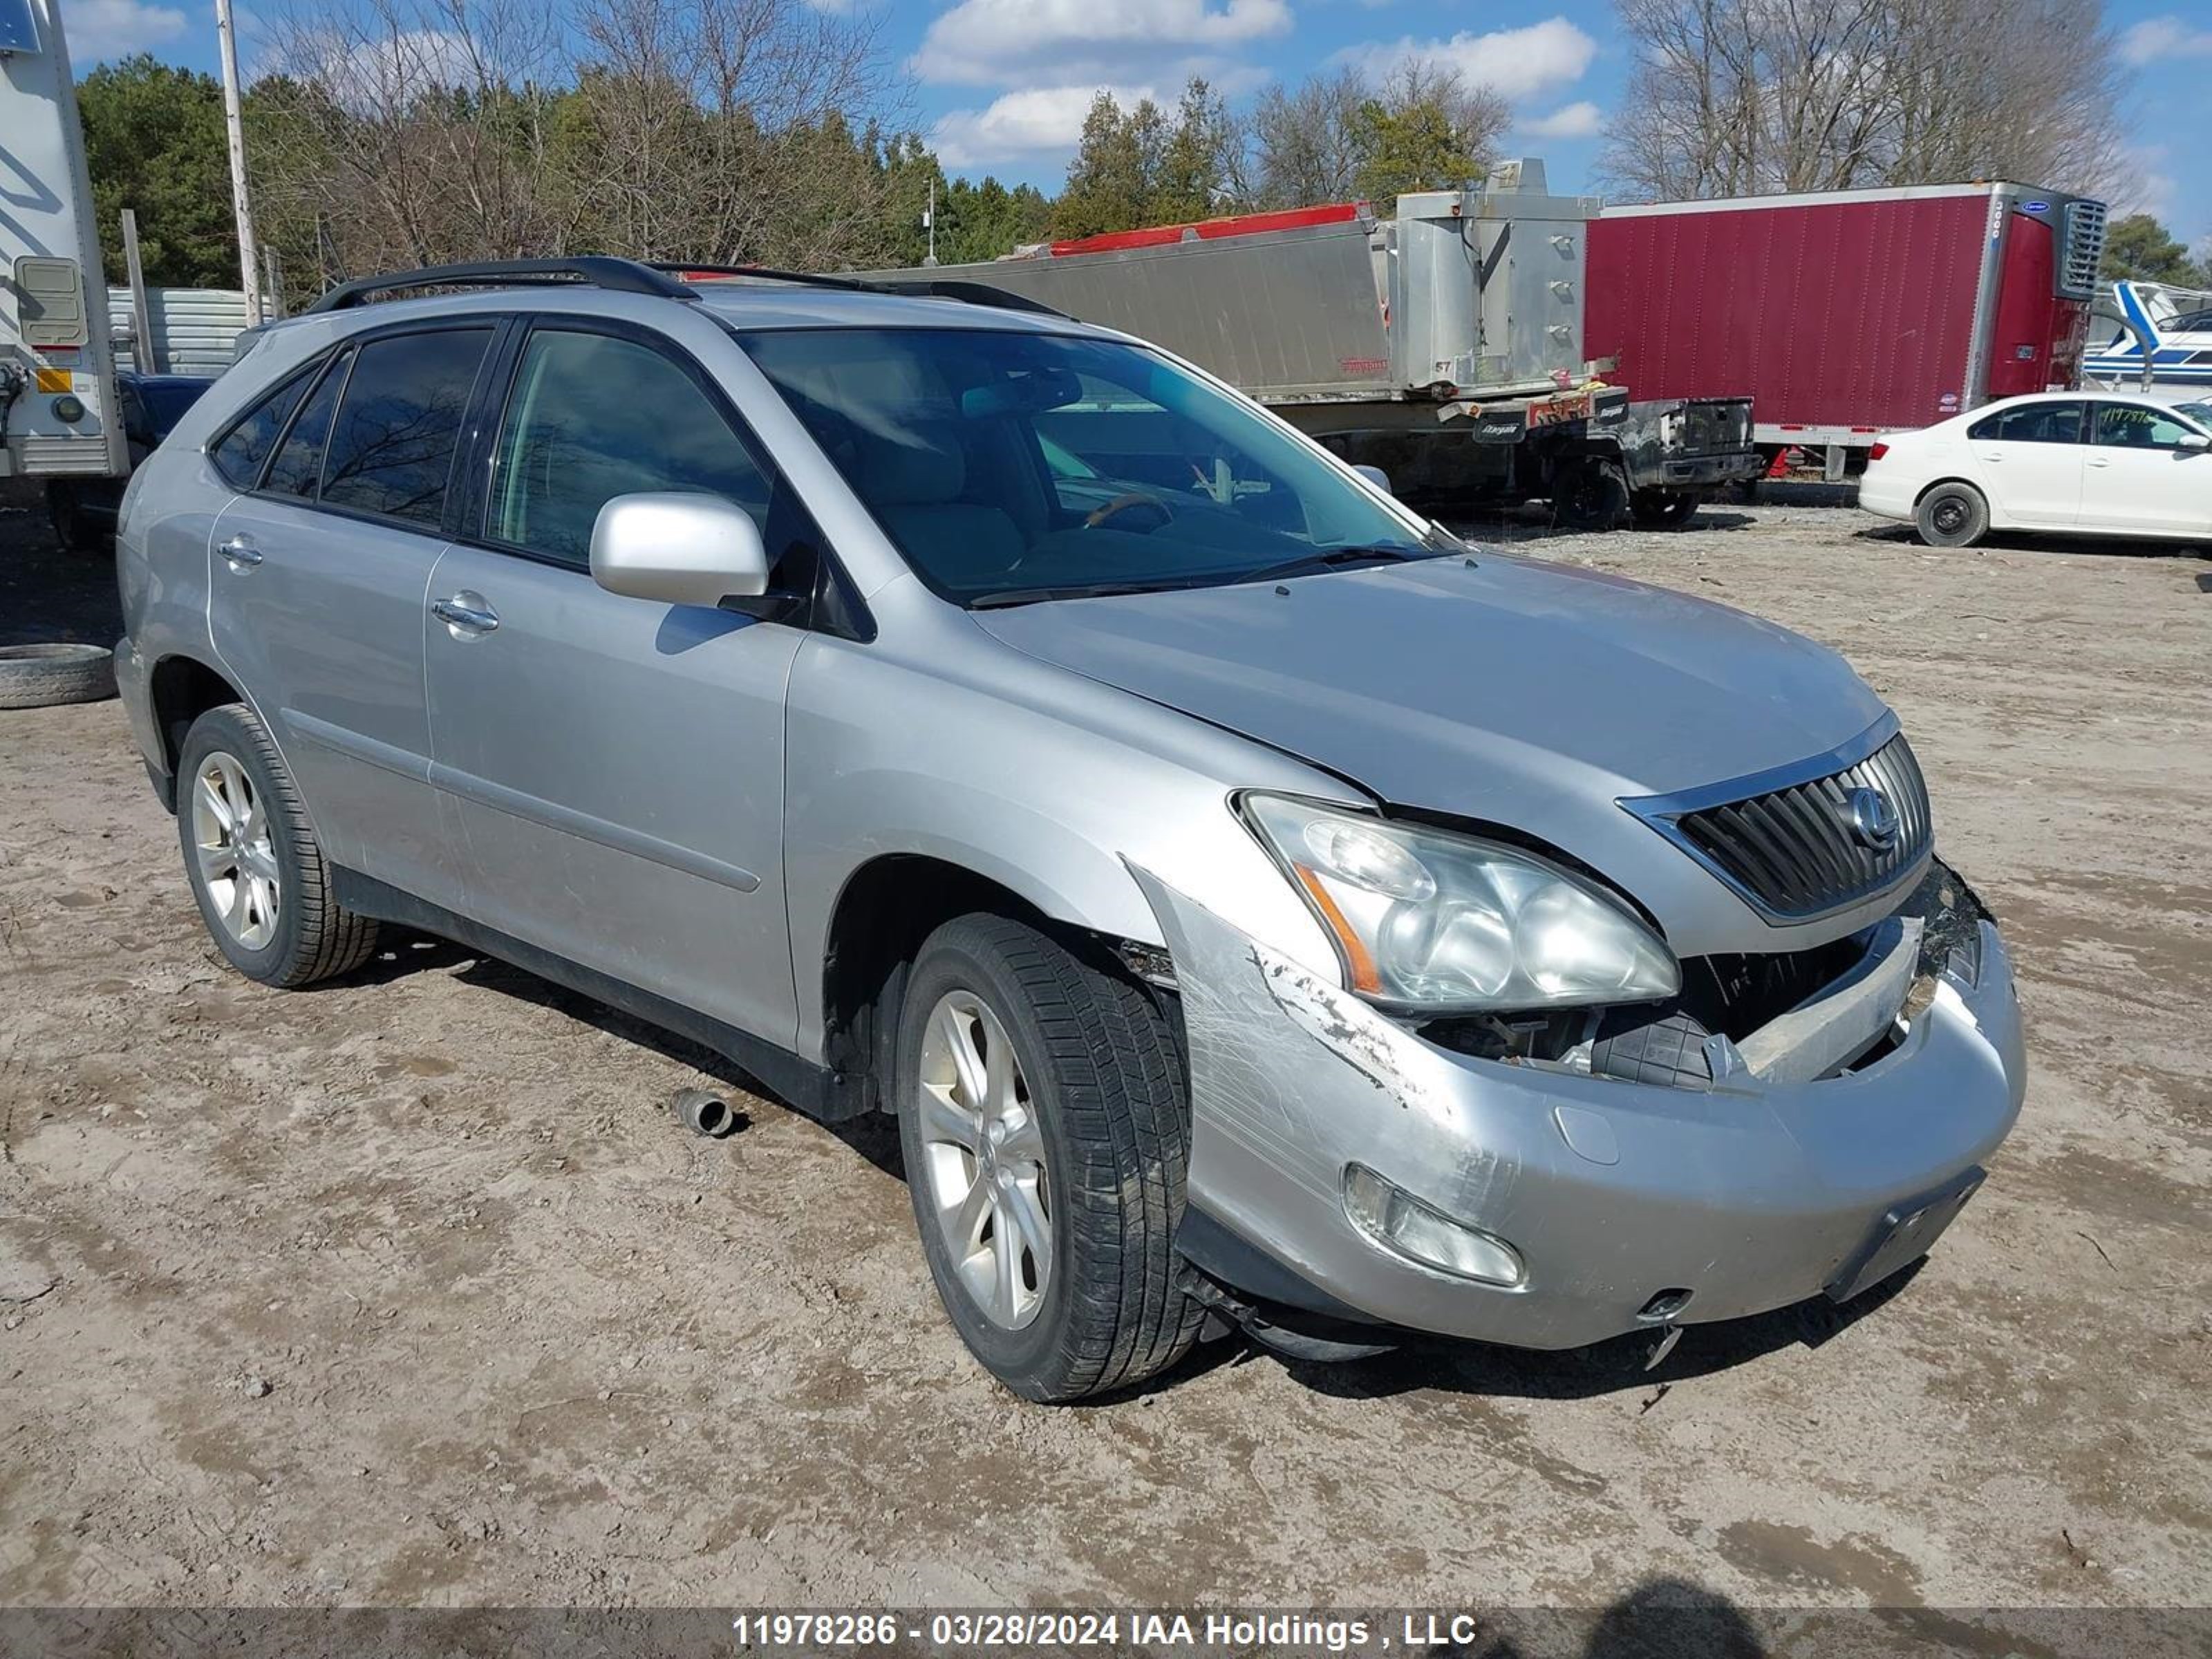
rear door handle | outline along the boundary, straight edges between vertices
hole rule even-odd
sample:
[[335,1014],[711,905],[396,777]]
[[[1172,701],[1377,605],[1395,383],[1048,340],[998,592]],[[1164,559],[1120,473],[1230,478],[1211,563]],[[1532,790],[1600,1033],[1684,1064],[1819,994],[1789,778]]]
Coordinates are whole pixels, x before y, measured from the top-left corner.
[[494,631],[501,625],[499,617],[488,605],[474,595],[457,595],[453,598],[434,600],[430,607],[434,615],[456,630],[478,634]]
[[261,565],[265,556],[245,536],[240,534],[220,544],[217,551],[234,568],[246,568]]
[[2087,459],[2086,465],[2096,467],[2109,467],[2112,463],[2109,457],[2093,456]]

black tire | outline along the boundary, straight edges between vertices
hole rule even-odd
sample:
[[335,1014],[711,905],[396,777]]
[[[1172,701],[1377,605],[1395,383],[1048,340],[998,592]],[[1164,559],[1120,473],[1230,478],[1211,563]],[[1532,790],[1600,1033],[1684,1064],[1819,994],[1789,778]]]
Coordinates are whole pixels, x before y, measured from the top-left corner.
[[1916,528],[1921,539],[1929,545],[1947,548],[1970,548],[1983,539],[1989,531],[1989,510],[1985,498],[1972,485],[1950,481],[1931,488],[1920,498],[1916,513]]
[[[981,913],[947,922],[927,939],[908,979],[900,1017],[894,1080],[908,1184],[927,1262],[946,1313],[975,1357],[1012,1392],[1036,1402],[1063,1402],[1132,1386],[1172,1365],[1195,1341],[1204,1310],[1179,1290],[1174,1238],[1183,1210],[1189,1136],[1180,1048],[1167,1020],[1143,988],[1103,964],[1080,959],[1032,927]],[[966,994],[988,1006],[1008,1036],[1042,1136],[1053,1261],[1033,1316],[1017,1329],[994,1322],[959,1276],[937,1213],[920,1107],[925,1029],[944,998]]]
[[1648,1008],[1610,1010],[1601,1022],[1592,1047],[1591,1068],[1594,1073],[1633,1082],[1664,1086],[1703,1089],[1711,1085],[1711,1072],[1702,1047],[1711,1034],[1702,1024],[1686,1013]]
[[1555,480],[1553,496],[1553,523],[1559,529],[1601,532],[1613,530],[1630,513],[1630,495],[1625,476],[1618,465],[1609,463],[1593,463],[1565,470]]
[[27,708],[103,700],[117,694],[112,653],[105,647],[77,643],[46,643],[0,647],[0,708]]
[[[377,922],[347,911],[331,897],[329,868],[292,781],[265,726],[247,706],[230,703],[205,712],[191,725],[180,749],[177,776],[177,823],[187,878],[210,935],[230,963],[248,978],[278,988],[300,988],[350,971],[374,955],[380,937]],[[250,944],[232,929],[203,869],[198,836],[197,794],[203,769],[219,755],[234,761],[265,815],[268,851],[279,877],[274,923],[265,941]]]
[[1638,527],[1648,530],[1680,528],[1691,521],[1701,504],[1701,498],[1694,493],[1653,489],[1635,491],[1631,499],[1631,511]]

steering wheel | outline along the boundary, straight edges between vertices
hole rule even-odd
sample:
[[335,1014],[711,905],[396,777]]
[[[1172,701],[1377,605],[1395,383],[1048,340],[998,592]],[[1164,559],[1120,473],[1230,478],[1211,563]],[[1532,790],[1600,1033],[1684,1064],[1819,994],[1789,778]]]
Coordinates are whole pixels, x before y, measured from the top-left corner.
[[[1154,495],[1140,492],[1133,492],[1118,496],[1090,514],[1085,520],[1085,529],[1110,527],[1142,534],[1152,533],[1172,521],[1173,514],[1166,503]],[[1150,520],[1141,524],[1121,524],[1115,521],[1139,514]]]

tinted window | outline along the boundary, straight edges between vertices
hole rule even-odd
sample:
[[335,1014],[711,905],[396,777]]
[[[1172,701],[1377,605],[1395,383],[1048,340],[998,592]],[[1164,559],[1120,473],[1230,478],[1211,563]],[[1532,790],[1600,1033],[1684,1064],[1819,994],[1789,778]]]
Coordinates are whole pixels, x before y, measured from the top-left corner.
[[1112,342],[1006,331],[913,328],[750,331],[738,339],[917,572],[941,591],[969,603],[1024,603],[1084,590],[1195,586],[1252,580],[1358,561],[1431,556],[1462,549],[1439,531],[1430,534],[1374,497],[1307,441],[1288,433],[1244,399],[1217,389],[1145,349]]
[[264,487],[269,492],[312,498],[316,495],[331,422],[340,393],[345,386],[351,353],[340,358],[308,395],[268,471]]
[[478,366],[489,339],[489,330],[448,330],[379,339],[361,348],[343,392],[323,469],[321,501],[428,525],[437,525],[442,515],[456,443]]
[[2093,441],[2102,447],[2172,450],[2179,447],[2182,438],[2191,429],[2162,411],[2142,405],[2104,404],[2098,406]]
[[1970,429],[1970,438],[1979,441],[2072,444],[2080,441],[2083,406],[2075,401],[2020,406],[1985,418]]
[[532,334],[519,366],[497,446],[488,534],[495,539],[579,564],[587,563],[592,530],[602,504],[617,495],[644,491],[683,491],[719,495],[746,508],[766,532],[769,488],[766,475],[697,383],[672,359],[655,349],[613,336],[542,329]]
[[234,487],[243,489],[252,488],[259,477],[261,468],[290,413],[314,370],[311,368],[283,383],[254,406],[212,450],[212,459],[218,471]]

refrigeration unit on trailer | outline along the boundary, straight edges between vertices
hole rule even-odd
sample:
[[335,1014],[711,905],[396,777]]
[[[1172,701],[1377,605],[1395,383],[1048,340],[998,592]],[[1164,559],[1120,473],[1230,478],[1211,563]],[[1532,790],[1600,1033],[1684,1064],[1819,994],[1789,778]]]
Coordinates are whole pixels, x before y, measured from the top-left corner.
[[0,476],[98,477],[119,475],[127,469],[127,451],[115,392],[97,231],[71,76],[55,0],[0,0]]
[[1825,453],[1831,477],[1841,477],[1882,432],[1929,425],[1998,398],[2076,385],[2104,238],[2106,208],[2096,200],[2012,183],[1989,182],[1607,207],[1590,225],[1589,345],[1594,354],[1618,356],[1620,373],[1646,398],[1749,392],[1757,409],[1756,440],[1771,453],[1792,447]]
[[[1343,203],[1136,230],[1060,242],[990,263],[864,273],[890,282],[981,284],[1160,344],[1235,386],[1349,459],[1381,467],[1402,495],[1552,499],[1564,518],[1609,522],[1644,476],[1625,469],[1622,438],[1630,397],[1583,349],[1586,233],[1595,198],[1549,195],[1541,163],[1527,159],[1498,166],[1483,189],[1402,194],[1391,220],[1362,203]],[[1696,460],[1682,445],[1711,425],[1680,421],[1665,428],[1666,461],[1638,447],[1654,478],[1694,489]]]

